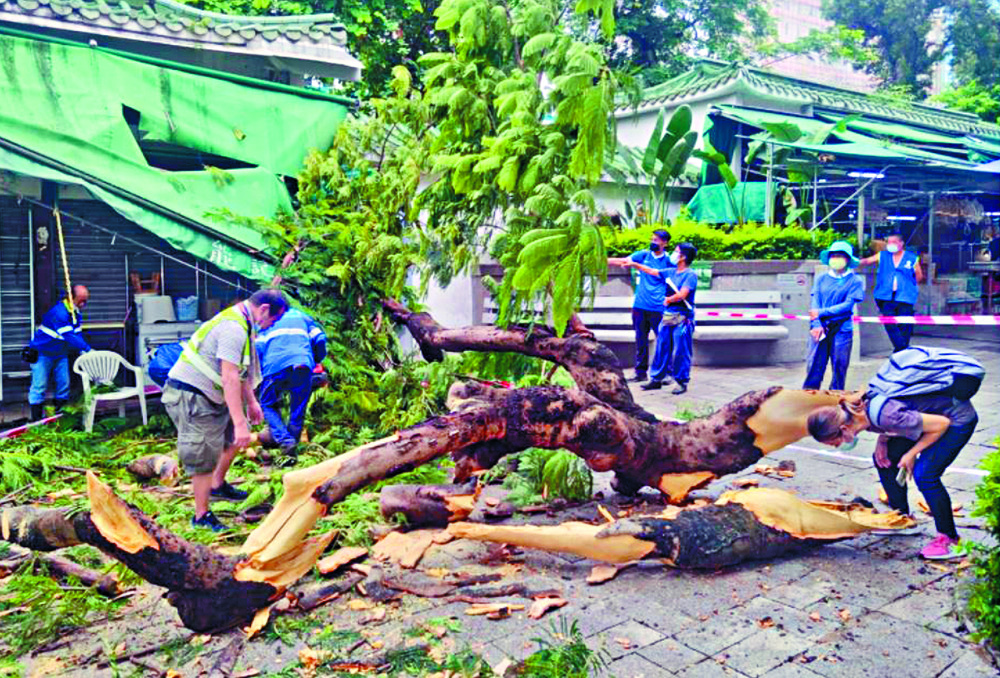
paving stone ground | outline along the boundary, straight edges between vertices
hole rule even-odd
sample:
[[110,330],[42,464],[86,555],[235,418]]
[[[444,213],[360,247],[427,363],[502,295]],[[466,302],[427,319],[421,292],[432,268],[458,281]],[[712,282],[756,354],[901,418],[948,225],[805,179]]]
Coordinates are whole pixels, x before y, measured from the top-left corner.
[[[518,659],[538,649],[534,640],[565,620],[576,622],[591,646],[601,650],[610,662],[605,675],[621,678],[672,676],[687,678],[978,678],[997,674],[980,649],[968,640],[968,632],[955,610],[955,594],[965,572],[954,564],[932,564],[919,559],[918,548],[931,536],[933,524],[925,521],[922,535],[907,537],[867,536],[821,548],[797,557],[748,564],[718,572],[677,572],[658,563],[640,563],[598,587],[584,583],[593,563],[581,558],[527,551],[503,583],[524,581],[534,588],[559,588],[570,604],[540,620],[529,620],[522,611],[501,622],[465,615],[468,604],[405,596],[380,623],[361,624],[369,612],[350,610],[346,600],[329,603],[314,613],[318,630],[325,622],[338,629],[356,629],[388,647],[406,640],[408,630],[429,620],[453,620],[462,630],[447,637],[453,647],[469,646],[495,665],[507,657]],[[866,435],[856,450],[843,454],[805,440],[772,455],[773,461],[793,459],[798,470],[793,478],[756,477],[762,485],[794,490],[805,497],[834,499],[860,496],[876,501],[877,479],[870,458],[875,438]],[[965,506],[957,524],[965,537],[983,539],[980,521],[968,517],[979,477],[975,470],[1000,433],[1000,353],[995,346],[966,341],[947,342],[982,359],[990,375],[974,401],[980,414],[979,428],[944,479],[955,502]],[[804,366],[758,368],[696,369],[687,395],[636,391],[638,402],[661,417],[722,405],[744,392],[775,384],[800,387]],[[128,628],[93,628],[75,636],[73,653],[81,657],[104,646],[139,646],[143,635],[188,637],[166,604],[152,598],[147,615],[134,618]],[[419,566],[472,573],[496,571],[481,563],[488,545],[458,541],[430,549]],[[302,639],[285,644],[273,639],[248,644],[235,670],[277,671],[295,661]],[[868,357],[851,366],[848,388],[863,387],[882,360]],[[710,498],[731,487],[732,475],[699,492]],[[219,651],[240,631],[210,640]],[[105,675],[108,668],[78,672],[74,675]],[[164,668],[163,654],[152,656],[152,665]],[[942,344],[943,340],[921,339],[922,345]],[[607,473],[598,479],[609,494]],[[532,522],[559,517],[532,516]],[[199,667],[208,668],[212,662],[207,656]]]

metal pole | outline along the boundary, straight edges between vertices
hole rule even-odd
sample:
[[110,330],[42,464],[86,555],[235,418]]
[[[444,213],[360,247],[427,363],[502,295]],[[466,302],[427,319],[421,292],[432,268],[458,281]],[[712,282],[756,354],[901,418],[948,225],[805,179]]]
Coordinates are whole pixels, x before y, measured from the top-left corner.
[[773,170],[774,155],[773,154],[773,144],[768,143],[768,160],[766,184],[766,198],[765,209],[766,225],[771,227],[773,220],[773,201],[772,192]]
[[857,208],[858,212],[857,217],[858,254],[861,255],[864,250],[864,237],[865,215],[865,194],[863,192],[858,195]]
[[935,193],[930,191],[929,196],[928,229],[928,264],[927,281],[929,285],[933,280],[931,276],[931,270],[934,265],[933,252],[934,228],[934,211]]
[[814,180],[813,184],[814,192],[812,208],[812,216],[811,225],[815,227],[818,215],[818,168],[814,166]]

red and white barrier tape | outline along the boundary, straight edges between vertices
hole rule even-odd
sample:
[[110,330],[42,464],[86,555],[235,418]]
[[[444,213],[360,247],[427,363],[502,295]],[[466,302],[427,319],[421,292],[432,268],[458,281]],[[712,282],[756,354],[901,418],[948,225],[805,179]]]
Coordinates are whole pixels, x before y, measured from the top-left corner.
[[[915,315],[911,316],[853,316],[853,322],[858,323],[933,325],[992,326],[1000,326],[1000,315]],[[710,318],[743,318],[751,320],[800,320],[809,321],[810,317],[806,315],[786,314],[721,312],[696,310],[695,317]]]

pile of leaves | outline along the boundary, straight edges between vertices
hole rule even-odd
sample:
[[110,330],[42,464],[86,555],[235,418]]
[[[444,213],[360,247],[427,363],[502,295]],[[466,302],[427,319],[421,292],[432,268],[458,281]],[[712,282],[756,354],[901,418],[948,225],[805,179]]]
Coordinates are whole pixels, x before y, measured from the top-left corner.
[[[988,641],[995,650],[1000,650],[1000,449],[986,457],[980,466],[990,474],[976,487],[977,503],[972,515],[984,518],[986,528],[992,539],[992,544],[974,544],[975,555],[973,571],[975,578],[968,601],[968,609],[977,625],[976,634],[979,639]],[[994,443],[1000,448],[1000,437]]]
[[655,224],[629,230],[619,231],[608,229],[606,237],[607,249],[611,256],[627,256],[639,250],[648,248],[652,230],[665,229],[672,235],[671,243],[690,242],[698,248],[698,259],[710,261],[763,259],[768,260],[791,260],[814,259],[835,240],[851,239],[828,229],[811,230],[797,226],[768,226],[754,223],[731,227],[710,225],[693,221],[681,215],[670,225]]

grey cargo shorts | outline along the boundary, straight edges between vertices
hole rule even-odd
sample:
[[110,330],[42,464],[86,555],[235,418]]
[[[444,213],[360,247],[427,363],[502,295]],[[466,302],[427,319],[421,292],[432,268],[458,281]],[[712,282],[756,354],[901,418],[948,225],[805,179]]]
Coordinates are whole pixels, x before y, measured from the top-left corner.
[[178,456],[186,472],[191,475],[201,475],[210,473],[214,470],[223,451],[234,439],[233,424],[226,404],[217,405],[201,394],[175,388],[168,384],[163,391],[161,401],[178,431]]

